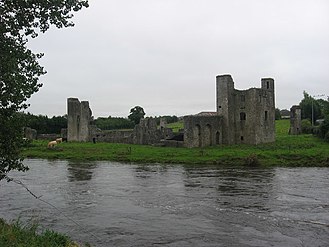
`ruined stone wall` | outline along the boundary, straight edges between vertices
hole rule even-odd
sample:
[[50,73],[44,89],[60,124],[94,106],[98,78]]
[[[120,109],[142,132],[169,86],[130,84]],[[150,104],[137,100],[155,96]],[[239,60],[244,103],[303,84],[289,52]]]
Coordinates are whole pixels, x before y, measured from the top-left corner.
[[104,131],[99,131],[94,134],[93,133],[93,138],[95,138],[95,141],[97,142],[101,142],[120,143],[124,143],[131,144],[132,142],[132,136],[133,130],[110,130],[106,131],[102,130]]
[[77,98],[68,98],[67,102],[68,122],[67,135],[68,141],[73,141],[86,142],[91,140],[90,130],[90,126],[92,119],[92,113],[90,108],[89,107],[89,103],[88,101],[84,101],[80,102]]
[[160,129],[157,128],[156,120],[152,118],[144,118],[146,119],[141,119],[140,124],[136,125],[133,130],[101,130],[94,127],[96,126],[90,126],[91,132],[91,141],[94,137],[96,142],[124,143],[128,144],[132,144],[151,145],[160,143],[161,139],[170,138],[174,135],[173,134],[172,130],[164,127]]
[[219,115],[223,116],[222,123],[222,127],[223,131],[222,136],[222,140],[223,144],[235,144],[235,139],[234,135],[235,131],[230,131],[234,125],[235,121],[234,117],[235,115],[231,112],[235,105],[234,98],[234,83],[231,75],[221,75],[216,77],[216,110]]
[[139,124],[135,126],[134,130],[133,131],[132,138],[133,144],[149,145],[159,143],[162,138],[162,134],[160,129],[159,131],[157,128],[156,120],[152,118],[144,118],[146,119],[141,119]]
[[222,127],[223,125],[222,121],[222,117],[218,115],[213,116],[184,116],[184,146],[189,148],[196,147],[202,147],[211,146],[215,145],[222,144],[223,140],[223,131]]
[[36,140],[37,138],[37,130],[33,129],[29,127],[24,127],[23,130],[23,134],[24,138],[26,138],[30,140]]
[[289,134],[292,135],[296,135],[301,134],[302,130],[301,123],[301,110],[300,106],[295,105],[290,108],[290,125]]
[[223,144],[238,144],[240,143],[255,144],[270,142],[275,142],[275,112],[274,89],[274,80],[270,78],[262,79],[261,82],[261,88],[251,88],[247,90],[238,90],[234,89],[234,83],[232,78],[230,75],[216,76],[217,90],[217,113],[223,117],[222,125],[223,133]]

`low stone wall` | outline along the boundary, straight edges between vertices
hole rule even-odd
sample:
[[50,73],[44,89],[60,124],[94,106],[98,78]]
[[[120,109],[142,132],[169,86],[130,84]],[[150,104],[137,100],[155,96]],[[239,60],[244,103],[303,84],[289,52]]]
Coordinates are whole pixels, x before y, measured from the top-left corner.
[[36,130],[29,127],[25,127],[23,128],[24,136],[24,137],[30,140],[34,140],[37,139],[37,132]]
[[132,143],[132,136],[133,130],[110,130],[108,131],[101,131],[95,134],[94,134],[93,138],[95,138],[95,141],[97,142],[101,142],[120,143],[128,143],[128,144]]

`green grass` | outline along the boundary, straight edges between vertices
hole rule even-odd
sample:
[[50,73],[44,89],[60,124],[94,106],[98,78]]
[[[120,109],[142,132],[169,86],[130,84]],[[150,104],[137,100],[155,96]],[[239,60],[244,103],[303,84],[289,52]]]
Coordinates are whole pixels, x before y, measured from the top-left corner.
[[212,164],[235,165],[255,165],[259,164],[263,166],[329,166],[329,144],[311,135],[304,135],[292,136],[288,135],[289,124],[289,120],[280,120],[276,122],[276,142],[272,143],[257,145],[225,145],[203,148],[178,148],[137,145],[106,143],[62,143],[52,150],[47,148],[47,142],[43,141],[34,141],[31,146],[23,151],[24,156],[30,158],[60,159],[83,160],[105,160],[131,162],[146,163],[171,163],[194,164]]
[[78,247],[79,245],[70,240],[70,238],[66,236],[59,233],[53,232],[55,231],[46,230],[39,234],[37,232],[37,225],[28,225],[24,226],[18,221],[11,224],[6,223],[3,219],[0,218],[0,246],[3,247],[41,247],[39,246],[46,247]]
[[167,128],[171,128],[173,131],[174,132],[176,133],[180,131],[179,130],[184,128],[184,125],[182,120],[174,123],[167,124]]

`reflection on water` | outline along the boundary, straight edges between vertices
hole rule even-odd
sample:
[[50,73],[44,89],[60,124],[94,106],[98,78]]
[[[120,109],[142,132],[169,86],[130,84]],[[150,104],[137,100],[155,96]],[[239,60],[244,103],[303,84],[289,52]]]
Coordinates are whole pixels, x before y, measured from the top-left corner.
[[218,205],[233,206],[237,208],[241,207],[242,209],[255,208],[259,210],[268,210],[268,205],[270,197],[272,194],[273,178],[275,174],[274,169],[258,169],[254,168],[238,169],[231,168],[227,169],[210,168],[194,167],[193,169],[185,168],[185,173],[186,179],[183,180],[186,187],[198,187],[199,191],[203,190],[206,195],[217,198]]
[[79,181],[84,181],[91,180],[93,173],[93,169],[95,169],[97,165],[96,164],[95,162],[75,162],[69,161],[68,163],[68,167],[67,169],[69,173],[68,177],[70,182]]
[[[22,219],[31,218],[38,218],[43,225],[68,234],[77,240],[89,242],[94,246],[273,246],[326,246],[329,241],[329,172],[329,168],[263,169],[247,169],[212,166],[151,165],[126,164],[109,162],[77,163],[63,161],[27,160],[26,162],[31,168],[29,172],[22,174],[12,172],[12,176],[17,176],[35,193],[56,206],[61,213],[34,199],[23,189],[12,183],[0,182],[0,217],[14,219],[21,215]],[[68,214],[79,226],[63,216]]]

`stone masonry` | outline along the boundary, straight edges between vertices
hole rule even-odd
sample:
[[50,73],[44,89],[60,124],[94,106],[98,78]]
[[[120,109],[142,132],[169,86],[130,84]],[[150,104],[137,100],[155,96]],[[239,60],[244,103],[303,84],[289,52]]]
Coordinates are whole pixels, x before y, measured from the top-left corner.
[[295,105],[291,107],[290,112],[290,125],[289,134],[292,135],[296,135],[301,134],[302,130],[301,125],[301,107],[297,105]]
[[[238,144],[242,143],[251,144],[255,144],[271,142],[275,142],[275,107],[274,80],[271,78],[265,78],[261,79],[261,88],[251,88],[247,90],[238,90],[234,88],[234,82],[231,75],[220,75],[216,77],[216,90],[217,96],[216,107],[217,111],[203,116],[191,116],[184,118],[185,129],[184,134],[184,143],[186,147],[201,147],[219,144]],[[217,116],[210,117],[212,114]]]
[[184,116],[184,142],[185,146],[190,148],[195,147],[202,147],[211,146],[215,145],[222,144],[222,116],[216,115],[211,116]]
[[91,130],[92,112],[89,106],[89,102],[88,101],[84,101],[80,102],[77,98],[68,98],[67,103],[68,121],[67,136],[67,140],[70,141],[86,142],[91,140],[91,133],[90,135]]
[[[67,100],[68,112],[68,122],[67,137],[68,141],[77,141],[84,142],[93,140],[100,141],[148,145],[158,145],[160,142],[166,144],[165,140],[169,141],[171,146],[202,147],[224,144],[257,144],[271,142],[275,142],[275,105],[274,82],[273,78],[261,78],[261,88],[252,88],[245,90],[238,90],[234,88],[234,82],[231,75],[220,75],[216,77],[216,111],[212,112],[202,112],[198,115],[184,116],[184,132],[178,136],[174,136],[171,129],[166,128],[166,124],[162,119],[159,130],[158,128],[155,119],[149,118],[141,119],[140,124],[136,125],[134,130],[124,131],[101,131],[91,124],[92,120],[92,113],[89,107],[88,101],[84,101],[80,102],[77,98],[70,98]],[[300,127],[294,127],[290,132],[294,133],[300,129]],[[292,126],[299,126],[298,119]],[[295,113],[297,118],[299,115],[297,107]]]
[[223,144],[237,144],[241,143],[252,144],[266,143],[275,141],[275,107],[274,80],[271,78],[261,78],[261,88],[252,88],[245,90],[238,90],[234,88],[234,83],[232,77],[229,75],[221,75],[216,77],[217,95],[217,114],[223,116]]

